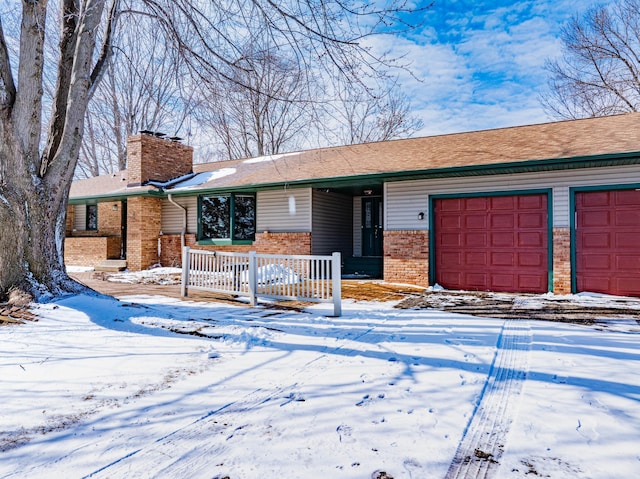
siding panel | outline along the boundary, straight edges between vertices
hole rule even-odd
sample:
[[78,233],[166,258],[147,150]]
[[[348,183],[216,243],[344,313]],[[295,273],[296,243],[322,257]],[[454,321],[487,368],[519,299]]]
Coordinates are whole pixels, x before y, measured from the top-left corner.
[[312,237],[311,253],[321,255],[330,254],[334,252],[341,252],[343,256],[352,256],[352,201],[351,197],[335,193],[328,193],[313,191]]
[[[161,227],[163,234],[180,234],[183,226],[183,211],[179,208],[169,202],[168,199],[163,199],[161,205],[161,211],[162,223]],[[197,196],[189,196],[187,197],[177,197],[173,198],[176,203],[187,208],[187,233],[194,234],[197,232]]]
[[576,169],[548,172],[527,173],[514,175],[500,175],[391,182],[386,185],[387,197],[387,230],[424,229],[428,224],[428,209],[424,208],[425,222],[417,222],[417,214],[427,200],[427,195],[505,191],[513,191],[546,188],[553,188],[553,207],[552,211],[554,227],[569,227],[569,187],[623,184],[637,181],[640,174],[640,165],[628,165],[628,166]]
[[274,190],[262,191],[257,193],[257,232],[307,232],[311,231],[311,188],[304,188],[302,189]]
[[79,231],[86,231],[86,205],[82,204],[74,205],[74,224],[73,229]]

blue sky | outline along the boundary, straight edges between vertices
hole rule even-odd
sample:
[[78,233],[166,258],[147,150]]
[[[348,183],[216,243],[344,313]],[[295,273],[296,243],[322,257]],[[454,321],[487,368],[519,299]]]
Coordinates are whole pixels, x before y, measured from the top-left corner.
[[[558,56],[562,50],[559,36],[562,26],[575,14],[581,15],[597,2],[589,0],[479,0],[435,0],[434,6],[425,14],[422,28],[401,38],[378,37],[376,48],[391,48],[395,54],[406,55],[412,70],[422,81],[417,81],[405,72],[401,74],[402,87],[412,100],[414,109],[425,122],[425,127],[417,135],[429,135],[545,122],[551,120],[540,106],[539,96],[547,87],[547,73],[544,69],[545,60]],[[600,0],[599,4],[611,4],[613,0]]]

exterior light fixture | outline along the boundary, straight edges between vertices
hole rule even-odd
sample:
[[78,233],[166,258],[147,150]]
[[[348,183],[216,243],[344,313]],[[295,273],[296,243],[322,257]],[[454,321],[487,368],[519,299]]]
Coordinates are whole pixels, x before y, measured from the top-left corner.
[[374,190],[368,189],[367,189],[363,191],[364,195],[368,196],[372,195],[373,191]]
[[112,210],[114,211],[118,211],[118,204],[116,203],[112,205]]
[[419,214],[418,212],[418,220],[422,221],[422,219],[423,221],[425,216],[424,212],[420,212]]

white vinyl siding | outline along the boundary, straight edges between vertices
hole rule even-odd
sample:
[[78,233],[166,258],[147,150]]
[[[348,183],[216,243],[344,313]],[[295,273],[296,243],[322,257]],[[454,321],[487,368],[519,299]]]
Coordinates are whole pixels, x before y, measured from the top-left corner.
[[[385,223],[385,229],[390,230],[424,230],[428,229],[428,197],[430,182],[426,187],[424,181],[404,181],[406,182],[390,183],[385,184],[385,202],[386,206]],[[419,221],[418,217],[419,213],[424,213],[424,219]]]
[[342,194],[314,191],[313,196],[312,235],[311,254],[326,255],[335,252],[341,252],[343,256],[351,256],[352,248],[352,198]]
[[256,232],[261,233],[266,231],[273,232],[311,232],[311,195],[312,191],[309,187],[300,189],[273,190],[261,191],[257,193],[256,205],[257,211],[256,215],[257,227]]
[[[183,210],[173,204],[167,199],[162,199],[161,212],[162,223],[161,227],[163,234],[181,234],[183,227]],[[187,208],[187,233],[192,234],[197,233],[197,207],[198,203],[197,196],[190,196],[186,197],[173,197],[174,202]]]
[[73,228],[77,231],[86,231],[86,205],[82,204],[77,204],[79,205],[74,205],[74,224]]
[[[636,183],[640,180],[640,165],[629,165],[627,166],[573,169],[557,171],[455,178],[447,178],[391,182],[386,184],[386,230],[423,229],[428,228],[428,195],[475,193],[504,191],[525,192],[529,190],[552,189],[553,219],[553,227],[570,227],[569,187],[594,186]],[[417,217],[419,212],[425,212],[425,219],[418,222]]]

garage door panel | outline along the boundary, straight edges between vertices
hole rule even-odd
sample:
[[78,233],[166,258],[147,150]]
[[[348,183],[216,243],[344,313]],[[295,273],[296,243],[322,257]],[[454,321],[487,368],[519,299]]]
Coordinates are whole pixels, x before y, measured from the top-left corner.
[[489,206],[492,211],[496,211],[503,210],[512,211],[516,208],[515,203],[515,198],[512,196],[499,196],[495,197],[491,197],[489,200]]
[[485,230],[487,226],[487,218],[482,215],[465,215],[464,218],[464,225],[466,229],[478,229]]
[[622,190],[614,192],[614,204],[619,207],[622,206],[629,206],[633,208],[636,208],[638,204],[638,197],[640,197],[640,192],[635,189],[628,190]]
[[575,230],[576,272],[577,291],[590,291],[622,295],[640,295],[640,192],[633,189],[591,192],[576,192],[575,197],[576,215],[578,219]]
[[589,207],[598,206],[607,206],[611,203],[610,196],[610,192],[604,191],[599,192],[592,192],[588,194],[582,195],[578,199],[580,203],[579,206]]
[[592,210],[588,215],[583,214],[578,216],[578,223],[579,227],[608,227],[611,223],[611,217],[609,211],[596,210]]
[[491,266],[499,266],[504,267],[508,266],[512,267],[516,265],[516,259],[517,255],[512,252],[500,252],[496,253],[491,253]]
[[491,241],[490,246],[493,247],[506,247],[513,248],[515,244],[515,234],[512,232],[496,232],[490,234]]
[[521,288],[532,289],[539,289],[547,286],[546,284],[542,284],[541,280],[542,278],[538,275],[518,275],[518,283]]
[[627,272],[632,272],[639,276],[640,276],[640,256],[628,255],[619,255],[615,257],[616,264],[616,269],[622,273]]
[[486,198],[468,198],[466,199],[462,199],[462,209],[465,211],[486,211],[489,205]]
[[505,229],[513,229],[515,225],[515,218],[513,214],[494,214],[490,217],[491,221],[491,228],[494,229],[500,228]]
[[583,245],[591,249],[604,249],[609,250],[611,247],[610,235],[606,232],[600,233],[583,233]]
[[632,210],[634,211],[626,210],[617,210],[614,214],[615,222],[616,226],[630,226],[632,227],[636,225],[640,222],[640,211]]
[[479,233],[476,232],[472,233],[464,233],[464,241],[463,245],[467,247],[478,247],[485,248],[488,243],[488,236],[485,232]]
[[487,254],[483,252],[469,252],[464,255],[465,264],[471,265],[482,266],[487,266]]
[[546,234],[538,231],[518,233],[518,240],[517,245],[520,247],[534,247],[539,248],[543,247],[545,242]]
[[538,212],[543,209],[546,209],[546,204],[547,200],[546,196],[540,195],[527,195],[523,196],[518,196],[517,199],[518,200],[517,204],[518,210],[534,210]]
[[526,253],[522,252],[517,255],[518,259],[518,266],[523,267],[536,267],[541,268],[545,267],[546,256],[538,252]]
[[451,199],[445,203],[441,204],[440,207],[443,212],[459,212],[463,210],[463,200],[461,199],[457,199],[453,198]]
[[590,255],[586,260],[584,266],[591,270],[599,270],[600,274],[607,271],[611,268],[611,256],[608,254],[594,254],[596,253]]
[[624,232],[620,233],[616,233],[614,237],[614,245],[616,249],[620,249],[627,250],[632,249],[638,245],[640,238],[637,233],[629,232]]
[[546,216],[542,214],[538,213],[519,213],[518,216],[518,228],[532,228],[537,229],[545,227]]
[[[463,289],[528,292],[546,292],[548,287],[548,208],[546,194],[461,198],[434,199],[435,275],[436,282],[448,288]],[[461,253],[459,264],[455,265],[447,256],[454,252]],[[457,233],[463,240],[455,246],[449,236]],[[454,224],[460,224],[456,232]]]
[[459,229],[461,225],[461,217],[459,216],[446,216],[439,219],[439,223],[438,226],[442,228],[448,228]]
[[630,296],[640,296],[640,279],[636,276],[632,276],[628,277],[623,277],[617,278],[613,286],[616,289],[623,289],[628,292],[626,294]]
[[510,274],[498,273],[491,276],[490,285],[489,289],[498,291],[503,290],[510,288],[514,285],[517,285],[517,278],[515,274]]
[[462,246],[463,242],[462,241],[462,237],[460,233],[446,233],[441,235],[441,240],[444,246]]
[[486,286],[488,282],[489,277],[486,273],[476,272],[471,273],[464,274],[464,283],[462,283],[457,287],[460,289],[467,289],[467,285],[469,285],[469,289],[488,289]]

